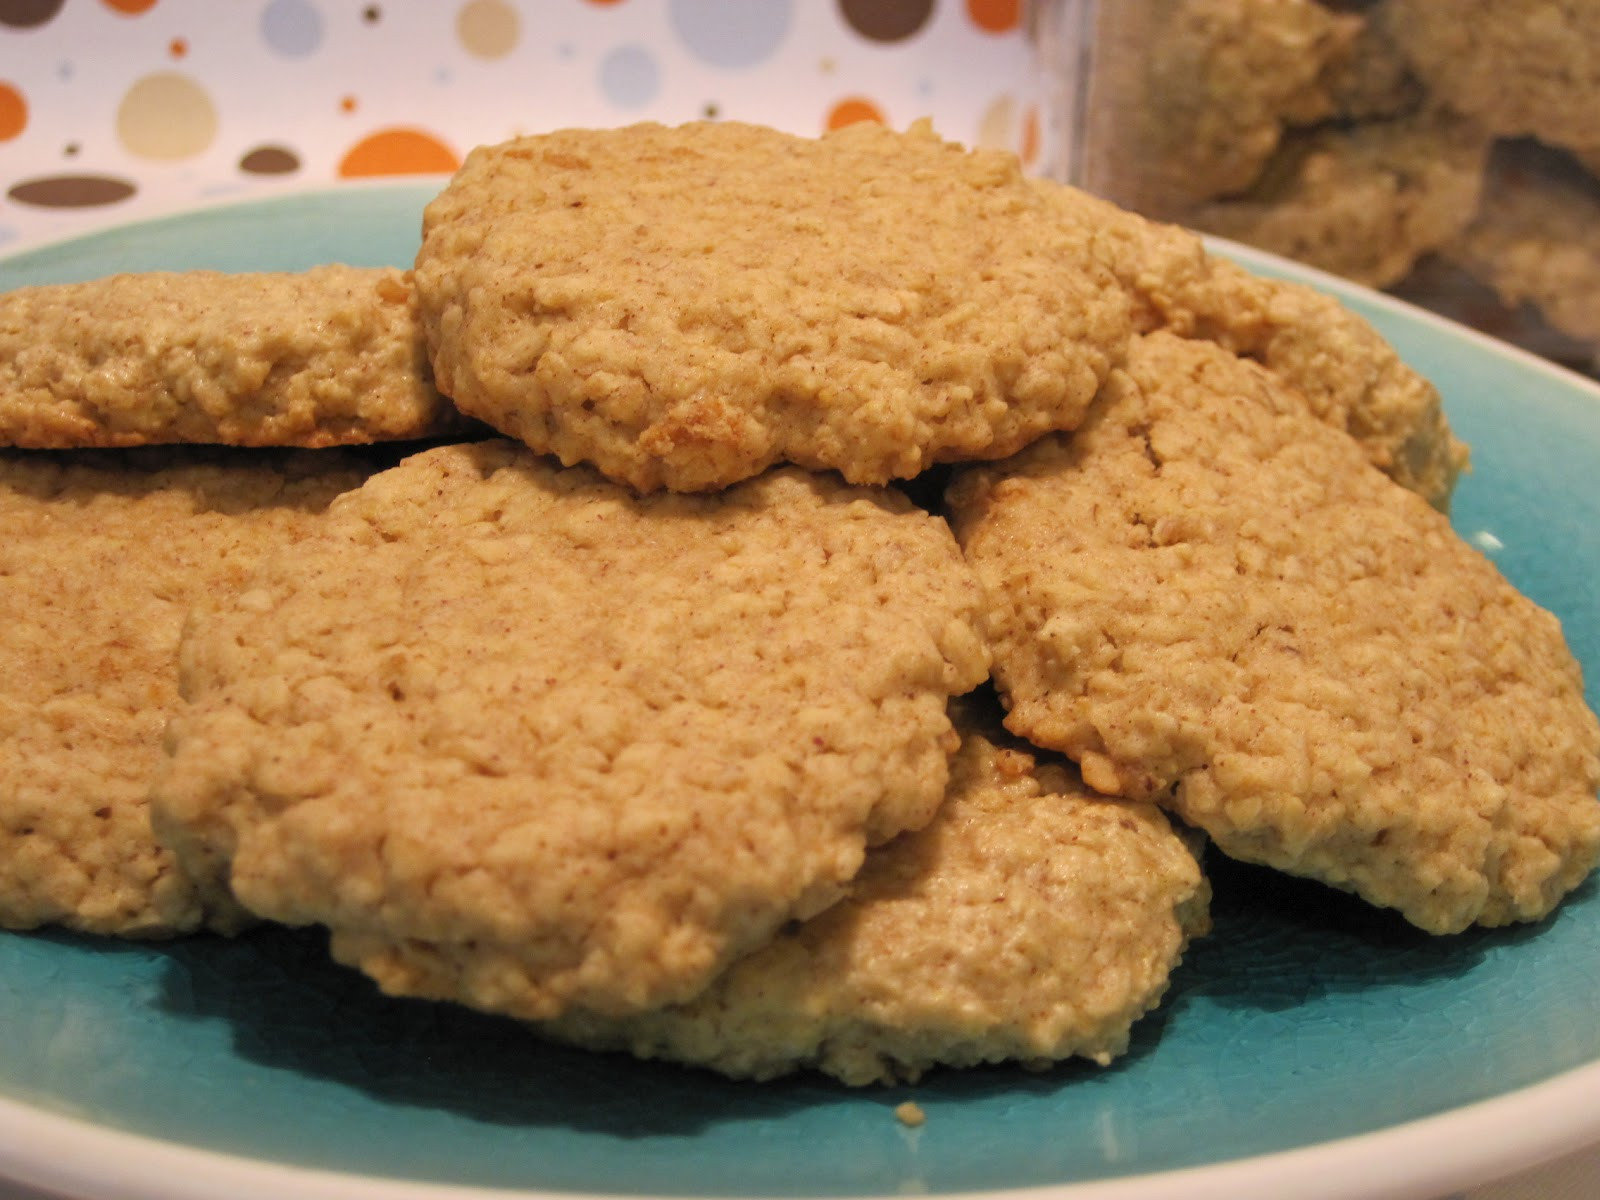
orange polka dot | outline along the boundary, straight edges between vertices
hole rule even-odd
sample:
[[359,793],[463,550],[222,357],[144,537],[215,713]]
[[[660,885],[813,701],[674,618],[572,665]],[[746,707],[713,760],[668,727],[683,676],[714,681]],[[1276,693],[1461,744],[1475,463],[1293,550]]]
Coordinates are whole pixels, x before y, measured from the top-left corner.
[[102,0],[108,8],[125,15],[136,15],[148,11],[158,0]]
[[364,138],[349,150],[339,164],[338,175],[343,178],[420,174],[447,174],[459,169],[460,157],[439,139],[420,130],[400,128],[379,131]]
[[10,84],[0,82],[0,141],[8,140],[17,136],[25,130],[28,120],[28,106],[22,93]]
[[989,33],[1004,33],[1019,26],[1021,0],[966,0],[967,11],[974,24]]
[[871,101],[861,97],[851,97],[838,102],[828,111],[825,127],[829,130],[836,130],[857,122],[868,121],[886,124],[885,116],[879,107]]
[[169,55],[175,59],[181,59],[187,55],[189,47],[186,39],[180,37],[172,39],[169,45]]
[[339,106],[342,112],[347,113],[351,113],[355,112],[358,106],[357,100],[354,96],[346,95],[340,99]]
[[1041,135],[1039,114],[1036,108],[1030,107],[1025,113],[1022,125],[1022,139],[1020,151],[1020,159],[1026,165],[1033,165],[1039,156],[1041,145]]
[[593,5],[601,7],[609,6],[616,3],[620,3],[620,0],[587,0],[587,2]]

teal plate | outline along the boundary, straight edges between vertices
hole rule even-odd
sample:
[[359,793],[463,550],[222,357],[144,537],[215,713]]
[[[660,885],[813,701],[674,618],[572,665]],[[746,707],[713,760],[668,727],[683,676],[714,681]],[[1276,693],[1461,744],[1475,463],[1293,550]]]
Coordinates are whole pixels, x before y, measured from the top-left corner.
[[[1164,1008],[1138,1027],[1130,1054],[1107,1070],[1071,1064],[1041,1074],[1001,1068],[937,1073],[914,1088],[850,1091],[814,1077],[752,1086],[693,1071],[544,1046],[514,1023],[448,1007],[382,997],[359,976],[329,964],[317,932],[268,929],[244,937],[130,946],[52,932],[0,937],[0,1174],[74,1194],[101,1197],[466,1197],[485,1189],[618,1195],[852,1196],[1031,1190],[1056,1198],[1426,1196],[1500,1174],[1600,1138],[1600,894],[1593,878],[1542,926],[1431,938],[1339,894],[1222,862],[1214,865],[1216,933],[1191,949]],[[1227,248],[1263,271],[1299,276],[1334,290],[1366,315],[1444,392],[1449,417],[1475,453],[1453,510],[1460,532],[1491,555],[1518,586],[1559,615],[1593,682],[1600,669],[1600,388],[1408,307],[1243,250]],[[156,268],[295,269],[334,259],[369,264],[409,262],[429,188],[389,184],[187,214],[34,249],[0,262],[0,288]],[[914,1098],[928,1115],[921,1129],[902,1127],[893,1107]]]

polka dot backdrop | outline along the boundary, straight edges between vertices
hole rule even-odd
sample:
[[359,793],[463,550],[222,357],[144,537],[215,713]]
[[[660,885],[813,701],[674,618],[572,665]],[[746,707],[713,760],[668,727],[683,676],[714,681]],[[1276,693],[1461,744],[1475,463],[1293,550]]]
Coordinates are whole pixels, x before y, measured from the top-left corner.
[[902,127],[925,116],[948,138],[1015,151],[1036,171],[1056,153],[1043,75],[1020,0],[229,0],[0,0],[0,250],[175,209],[388,176],[446,176],[473,145],[558,127],[709,118],[759,121],[807,135],[863,119]]

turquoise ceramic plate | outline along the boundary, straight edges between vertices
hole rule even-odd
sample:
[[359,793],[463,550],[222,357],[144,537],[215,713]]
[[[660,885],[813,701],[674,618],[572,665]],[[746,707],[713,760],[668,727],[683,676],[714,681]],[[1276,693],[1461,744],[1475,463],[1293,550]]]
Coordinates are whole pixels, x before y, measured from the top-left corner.
[[[463,1196],[484,1188],[617,1195],[863,1196],[1035,1189],[1062,1200],[1090,1198],[1434,1195],[1600,1138],[1600,889],[1592,879],[1544,926],[1433,939],[1345,898],[1245,869],[1217,869],[1216,933],[1193,949],[1163,1010],[1139,1027],[1130,1055],[1106,1071],[1072,1065],[1038,1075],[1003,1068],[939,1074],[914,1089],[851,1092],[813,1078],[749,1087],[700,1073],[544,1047],[513,1024],[454,1009],[381,998],[360,977],[328,965],[316,933],[267,930],[243,938],[133,947],[57,934],[0,935],[0,1174],[74,1193],[110,1197]],[[1357,289],[1331,283],[1441,386],[1452,422],[1474,447],[1475,471],[1459,487],[1458,527],[1534,598],[1560,615],[1593,681],[1600,671],[1600,389],[1432,318]],[[333,259],[372,264],[409,261],[427,188],[349,190],[182,216],[33,250],[0,264],[0,288],[153,267],[298,268]],[[922,1129],[900,1126],[892,1107],[913,1097],[928,1113]],[[1263,270],[1295,269],[1248,255]]]

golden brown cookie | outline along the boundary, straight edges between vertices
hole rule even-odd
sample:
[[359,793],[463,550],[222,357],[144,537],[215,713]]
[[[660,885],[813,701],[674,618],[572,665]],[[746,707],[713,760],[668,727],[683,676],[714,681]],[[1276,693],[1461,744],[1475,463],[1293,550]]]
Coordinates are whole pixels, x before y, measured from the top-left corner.
[[1448,114],[1423,113],[1392,120],[1318,128],[1288,136],[1248,191],[1196,206],[1185,218],[1194,227],[1263,248],[1374,287],[1384,287],[1403,279],[1420,257],[1452,240],[1470,223],[1480,198],[1489,140],[1471,123]]
[[261,555],[307,535],[334,494],[358,486],[366,471],[355,460],[335,452],[274,455],[171,450],[109,454],[0,453],[0,606],[7,618],[0,648],[0,926],[16,929],[53,923],[103,935],[156,936],[236,921],[231,904],[205,905],[191,880],[154,840],[148,817],[148,787],[161,755],[161,729],[178,704],[177,651],[181,626],[191,606],[211,604],[241,582]]
[[1585,876],[1600,856],[1600,728],[1584,702],[1581,677],[1555,618],[1516,592],[1488,561],[1454,535],[1443,516],[1369,468],[1353,441],[1310,417],[1302,397],[1262,368],[1207,345],[1156,333],[1143,339],[1078,434],[1044,441],[1007,464],[963,471],[950,492],[957,535],[985,587],[996,680],[1009,702],[1008,726],[1031,741],[1068,752],[1097,790],[1134,797],[1158,796],[1174,784],[1173,810],[1208,833],[1223,852],[1347,888],[1433,932],[1538,919]]
[[1002,456],[1046,431],[1075,424],[1128,337],[1125,296],[1087,250],[1093,230],[1049,213],[1011,154],[964,150],[921,127],[903,135],[866,122],[813,140],[734,122],[551,133],[478,149],[426,212],[415,276],[439,385],[467,412],[567,464],[586,462],[639,490],[714,490],[785,460],[868,484],[913,476],[933,462]]
[[930,825],[871,852],[847,899],[743,958],[688,1004],[614,1021],[575,1011],[549,1029],[555,1036],[593,1046],[711,1067],[731,1076],[765,1079],[803,1068],[816,1068],[851,1085],[916,1079],[930,1067],[1016,1060],[1038,1067],[1076,1054],[1105,1065],[1127,1048],[1130,1026],[1158,1003],[1189,939],[1206,931],[1209,891],[1193,854],[1154,805],[1108,799],[1088,791],[1070,765],[1038,759],[968,711],[956,710],[963,745],[953,762],[947,799]]
[[1074,221],[1091,221],[1097,229],[1097,249],[1130,294],[1137,331],[1166,330],[1184,337],[1211,341],[1235,353],[1258,360],[1303,393],[1320,419],[1355,436],[1372,462],[1402,485],[1443,509],[1468,458],[1468,448],[1452,434],[1433,384],[1408,366],[1370,323],[1331,297],[1302,284],[1260,277],[1207,250],[1200,238],[1181,227],[1149,221],[1075,189],[1039,185],[1051,203],[1070,210]]
[[34,286],[0,293],[0,445],[40,448],[117,447],[179,442],[315,447],[428,437],[466,427],[462,417],[433,389],[408,274],[390,269],[323,266],[301,273],[158,272],[118,275],[83,283]]
[[181,658],[187,708],[171,725],[172,760],[156,791],[157,830],[197,874],[228,886],[247,909],[279,922],[330,926],[333,953],[396,993],[423,994],[531,1018],[550,1018],[575,1004],[613,1015],[688,999],[736,956],[839,898],[867,847],[928,822],[943,795],[954,741],[946,701],[986,678],[987,653],[976,635],[977,589],[946,526],[896,494],[784,469],[715,496],[639,496],[584,469],[559,469],[508,441],[445,447],[414,456],[336,503],[321,533],[269,562],[230,607],[192,629]]

